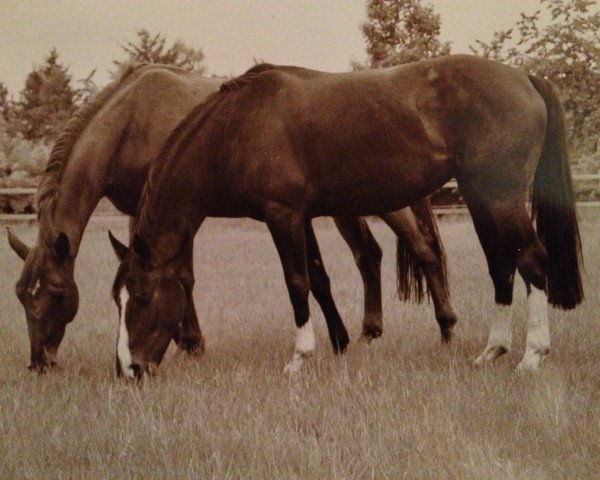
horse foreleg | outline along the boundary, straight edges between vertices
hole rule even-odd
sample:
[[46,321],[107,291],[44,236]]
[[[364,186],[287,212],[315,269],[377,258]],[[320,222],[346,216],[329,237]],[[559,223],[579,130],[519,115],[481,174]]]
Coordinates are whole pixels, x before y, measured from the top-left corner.
[[331,293],[330,280],[325,269],[314,231],[310,222],[306,222],[306,228],[307,264],[310,283],[310,289],[321,308],[325,317],[332,346],[335,353],[344,352],[349,342],[348,334],[339,313]]
[[382,251],[369,229],[365,219],[358,217],[334,217],[334,221],[339,231],[351,250],[363,282],[364,292],[364,314],[362,326],[362,337],[369,341],[382,335],[383,328],[382,313],[381,266]]
[[[398,284],[402,282],[401,276],[408,277],[404,283],[416,285],[421,281],[421,273],[425,276],[429,292],[433,301],[436,319],[440,329],[442,341],[447,342],[451,340],[453,327],[457,323],[457,318],[451,303],[446,273],[444,253],[428,199],[424,199],[410,207],[380,216],[398,237],[398,258],[402,255],[403,248],[413,257],[410,261],[414,266],[402,272],[398,268]],[[421,290],[417,288],[417,293],[409,292],[398,293],[401,298],[408,299],[412,296],[421,301]]]
[[270,207],[264,216],[281,260],[286,284],[293,309],[297,330],[294,353],[290,362],[285,366],[284,373],[295,373],[299,371],[305,360],[313,355],[315,348],[315,338],[309,310],[308,296],[310,288],[307,263],[307,256],[305,222],[303,215],[282,205],[277,204]]
[[205,347],[205,341],[202,335],[193,298],[193,286],[194,282],[193,263],[193,243],[190,240],[188,249],[186,252],[186,264],[185,269],[190,280],[186,282],[185,291],[187,299],[187,303],[186,314],[183,320],[179,334],[173,339],[177,344],[179,349],[191,354],[198,355],[203,354]]

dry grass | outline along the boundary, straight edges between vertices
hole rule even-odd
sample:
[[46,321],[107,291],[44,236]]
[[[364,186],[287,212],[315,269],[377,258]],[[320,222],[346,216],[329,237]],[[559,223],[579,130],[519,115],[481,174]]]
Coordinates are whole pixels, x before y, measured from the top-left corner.
[[[484,345],[493,311],[491,283],[470,221],[443,220],[440,227],[449,258],[453,299],[460,319],[453,345],[447,348],[440,345],[431,305],[403,306],[394,299],[394,237],[380,222],[373,229],[384,249],[384,337],[369,346],[353,342],[346,356],[338,359],[331,353],[322,316],[316,304],[312,304],[319,344],[318,353],[298,378],[288,379],[280,373],[292,350],[295,329],[279,263],[265,226],[251,221],[212,220],[204,225],[196,242],[197,284],[195,294],[208,349],[201,359],[191,359],[170,349],[157,377],[139,387],[117,381],[113,373],[117,312],[108,295],[116,263],[106,237],[107,225],[92,224],[85,237],[76,271],[82,299],[79,316],[69,328],[59,354],[60,368],[42,377],[27,372],[28,342],[22,311],[12,289],[22,265],[3,240],[0,257],[7,273],[0,281],[0,338],[0,478],[101,478],[386,479],[535,479],[596,478],[600,469],[600,328],[598,324],[600,261],[596,252],[600,222],[593,218],[582,222],[587,265],[586,303],[573,312],[551,311],[552,354],[540,374],[520,376],[513,371],[524,349],[524,322],[515,321],[514,350],[492,367],[479,370],[470,365]],[[317,231],[340,310],[354,339],[360,331],[363,286],[347,249],[329,220],[318,220]],[[524,316],[524,292],[520,283],[515,304],[515,320]],[[121,238],[126,237],[126,223],[112,224]],[[33,240],[35,230],[22,226],[18,232]]]

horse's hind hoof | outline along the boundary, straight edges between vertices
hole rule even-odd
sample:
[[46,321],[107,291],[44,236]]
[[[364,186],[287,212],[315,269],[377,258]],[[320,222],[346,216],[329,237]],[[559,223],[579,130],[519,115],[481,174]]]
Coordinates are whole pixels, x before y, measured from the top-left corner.
[[451,327],[447,329],[441,329],[441,340],[442,344],[447,344],[451,342],[453,335],[452,327]]
[[361,336],[361,340],[368,344],[373,340],[378,338],[382,336],[382,332],[383,333],[381,328],[377,326],[371,326],[369,327],[363,328],[363,330]]

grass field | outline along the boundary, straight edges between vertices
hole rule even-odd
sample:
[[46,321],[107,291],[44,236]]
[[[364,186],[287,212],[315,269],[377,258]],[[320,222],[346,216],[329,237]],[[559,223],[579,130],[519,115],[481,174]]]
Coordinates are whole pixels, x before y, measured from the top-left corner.
[[[93,222],[85,234],[76,270],[81,296],[80,310],[59,351],[59,368],[41,377],[27,371],[29,351],[25,320],[13,289],[22,265],[3,238],[0,242],[0,260],[5,273],[0,280],[0,479],[65,479],[69,478],[252,479],[575,479],[598,478],[600,470],[600,255],[600,215],[589,215],[581,222],[586,260],[586,302],[572,313],[551,310],[552,353],[537,375],[519,375],[513,371],[524,351],[524,287],[517,282],[513,350],[491,367],[476,370],[471,363],[484,347],[493,310],[491,282],[470,219],[444,219],[439,224],[448,255],[453,301],[460,319],[452,346],[441,346],[431,305],[402,305],[395,299],[395,238],[382,223],[372,222],[373,229],[384,250],[384,337],[369,345],[356,342],[362,317],[362,284],[349,252],[329,219],[317,220],[316,229],[338,306],[354,340],[343,358],[332,355],[322,315],[314,301],[311,305],[318,341],[317,353],[296,379],[284,376],[281,370],[292,354],[295,328],[279,262],[265,225],[250,221],[209,220],[196,238],[196,301],[208,347],[204,356],[195,360],[170,348],[157,376],[139,386],[118,381],[113,370],[118,314],[109,294],[117,263],[107,239],[108,224]],[[110,226],[121,239],[126,239],[126,222],[111,222]],[[19,225],[17,232],[33,242],[36,229]]]

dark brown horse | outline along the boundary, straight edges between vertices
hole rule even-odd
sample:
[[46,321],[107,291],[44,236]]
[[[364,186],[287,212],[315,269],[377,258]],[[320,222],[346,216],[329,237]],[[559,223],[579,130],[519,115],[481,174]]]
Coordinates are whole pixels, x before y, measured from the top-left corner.
[[[172,134],[151,167],[141,200],[141,209],[130,249],[116,248],[122,262],[112,291],[120,311],[119,362],[127,376],[138,376],[160,362],[171,337],[184,317],[188,282],[183,255],[206,216],[246,216],[266,221],[280,256],[298,330],[294,354],[286,369],[295,372],[316,347],[307,302],[310,286],[307,233],[311,218],[322,215],[351,216],[378,214],[405,207],[456,177],[471,213],[488,265],[497,305],[511,305],[515,270],[522,276],[528,288],[528,343],[520,368],[535,369],[549,352],[546,301],[563,309],[574,308],[583,298],[579,269],[580,242],[564,140],[563,111],[550,83],[501,64],[470,56],[451,56],[387,69],[337,74],[307,72],[294,68],[257,67],[226,84],[203,104],[194,109]],[[496,323],[478,363],[490,361],[509,349],[510,328],[505,321]],[[527,209],[530,193],[537,234]]]
[[[36,246],[29,248],[9,231],[9,244],[26,263],[15,290],[25,310],[30,340],[32,369],[42,370],[53,363],[67,324],[74,318],[78,307],[78,293],[73,274],[81,237],[92,212],[103,195],[108,197],[120,211],[135,217],[150,161],[156,156],[168,135],[193,107],[219,88],[223,79],[210,79],[169,66],[159,65],[135,65],[127,68],[119,79],[104,89],[75,114],[54,146],[38,195],[39,234]],[[408,267],[399,275],[401,295],[408,298],[412,292],[422,297],[422,289],[411,290],[408,279],[414,279],[420,288],[419,274],[424,273],[431,291],[442,335],[448,339],[455,319],[449,300],[443,266],[443,254],[428,202],[416,202],[413,208],[386,215],[384,219],[400,237],[399,246],[400,258],[410,260],[399,265]],[[363,328],[365,336],[376,337],[382,332],[380,272],[381,251],[363,219],[338,218],[336,224],[352,250],[364,281],[365,291],[365,313]],[[311,235],[313,290],[322,307],[338,348],[344,348],[348,338],[331,296],[327,274],[323,268],[316,242]],[[180,348],[191,352],[203,350],[203,343],[190,289],[186,290],[188,308],[180,331],[176,332],[174,337]],[[191,243],[185,257],[187,268],[192,273]],[[414,265],[418,268],[415,275],[409,268]],[[405,255],[406,251],[415,252],[413,257]]]

